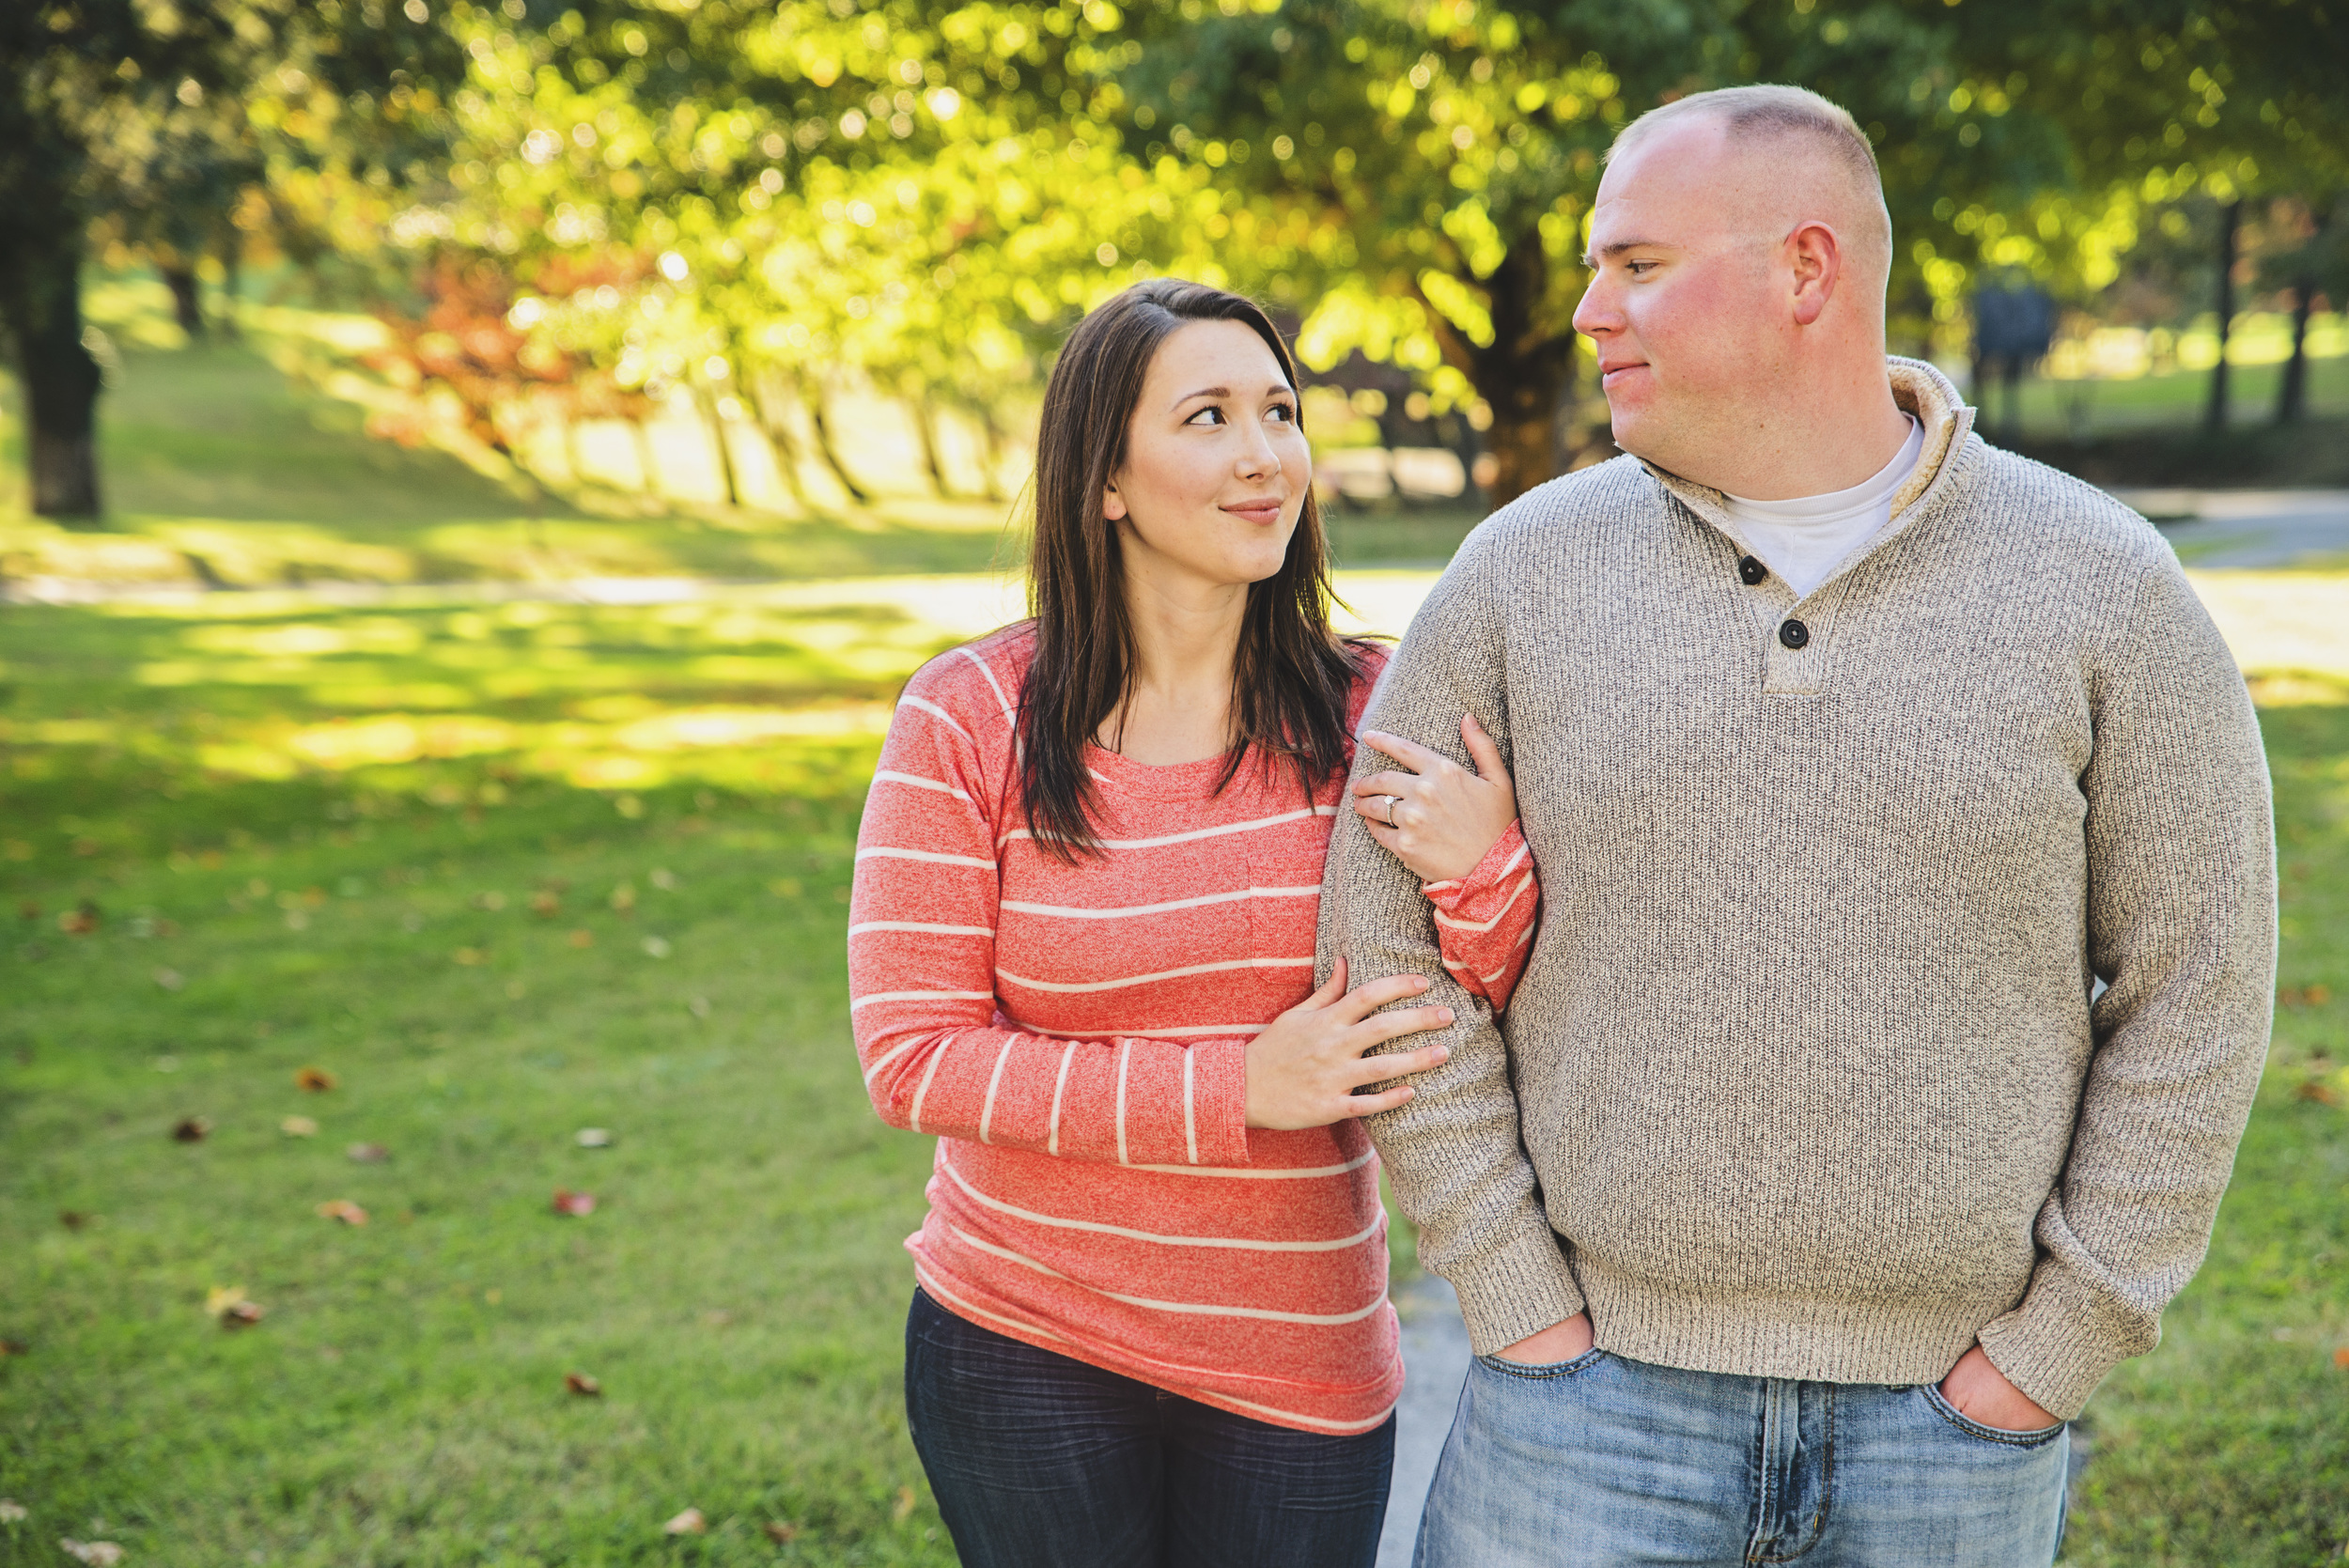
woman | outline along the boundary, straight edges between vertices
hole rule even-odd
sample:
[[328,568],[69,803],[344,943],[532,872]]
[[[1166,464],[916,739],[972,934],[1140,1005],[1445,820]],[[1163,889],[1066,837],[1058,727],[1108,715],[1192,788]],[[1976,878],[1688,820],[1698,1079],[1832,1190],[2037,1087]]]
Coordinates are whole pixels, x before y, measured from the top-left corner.
[[[1420,975],[1312,989],[1318,886],[1359,717],[1385,655],[1330,632],[1326,559],[1289,351],[1258,306],[1200,285],[1153,280],[1095,310],[1072,334],[1047,387],[1038,459],[1031,619],[939,658],[910,681],[884,747],[862,829],[848,950],[858,1045],[874,1104],[891,1125],[940,1137],[927,1219],[909,1243],[919,1283],[907,1330],[910,1429],[964,1563],[972,1567],[1370,1564],[1384,1512],[1400,1366],[1374,1157],[1356,1119],[1408,1099],[1408,1077],[1443,1060],[1440,1044],[1362,1061],[1366,1050],[1450,1022],[1445,1008],[1377,1009],[1426,990]],[[1445,906],[1444,961],[1498,1006],[1520,962],[1535,903],[1498,752],[1470,723],[1484,779],[1421,752],[1421,775],[1360,806]]]

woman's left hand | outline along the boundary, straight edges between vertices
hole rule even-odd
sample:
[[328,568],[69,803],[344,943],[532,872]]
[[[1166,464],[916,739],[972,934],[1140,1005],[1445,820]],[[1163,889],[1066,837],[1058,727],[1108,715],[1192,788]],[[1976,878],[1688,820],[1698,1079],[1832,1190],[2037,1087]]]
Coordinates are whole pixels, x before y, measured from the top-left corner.
[[1405,765],[1369,776],[1352,785],[1353,806],[1377,839],[1424,881],[1442,881],[1466,877],[1517,817],[1513,784],[1497,746],[1470,714],[1460,722],[1464,743],[1478,770],[1472,773],[1439,753],[1397,736],[1372,730],[1361,731],[1360,741]]

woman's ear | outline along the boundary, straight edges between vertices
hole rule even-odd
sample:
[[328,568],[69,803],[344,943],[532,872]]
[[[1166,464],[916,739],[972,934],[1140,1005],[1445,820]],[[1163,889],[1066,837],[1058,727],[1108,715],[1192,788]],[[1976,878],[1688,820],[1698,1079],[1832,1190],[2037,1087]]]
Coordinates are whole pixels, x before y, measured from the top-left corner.
[[1127,515],[1127,507],[1114,483],[1105,486],[1102,506],[1102,514],[1106,520],[1116,521],[1124,520]]

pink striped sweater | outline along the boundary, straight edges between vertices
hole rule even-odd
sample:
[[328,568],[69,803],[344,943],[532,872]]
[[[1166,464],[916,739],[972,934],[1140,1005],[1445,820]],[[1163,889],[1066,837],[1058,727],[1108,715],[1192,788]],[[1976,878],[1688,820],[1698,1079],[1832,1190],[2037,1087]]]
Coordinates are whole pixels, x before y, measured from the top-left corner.
[[[1301,1132],[1246,1128],[1245,1046],[1278,1015],[1311,994],[1322,862],[1345,780],[1335,775],[1305,797],[1291,777],[1245,766],[1219,794],[1220,760],[1155,768],[1093,750],[1105,857],[1068,867],[1036,851],[1019,803],[1012,713],[1033,638],[1019,625],[941,656],[914,675],[900,701],[863,815],[848,931],[853,1020],[870,1097],[890,1125],[939,1137],[926,1223],[908,1242],[921,1284],[941,1305],[982,1326],[1203,1402],[1297,1429],[1357,1433],[1383,1421],[1402,1384],[1375,1157],[1357,1122]],[[1527,955],[1539,893],[1516,826],[1470,877],[1432,885],[1447,965],[1479,995],[1502,1005]],[[1373,650],[1347,718],[1356,723],[1385,654]]]

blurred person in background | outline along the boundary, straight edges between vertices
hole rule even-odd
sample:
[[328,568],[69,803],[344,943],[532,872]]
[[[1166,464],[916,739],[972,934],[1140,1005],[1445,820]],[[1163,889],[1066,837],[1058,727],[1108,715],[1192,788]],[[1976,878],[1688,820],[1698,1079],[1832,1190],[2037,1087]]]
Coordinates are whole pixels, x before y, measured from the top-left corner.
[[[849,929],[852,1017],[872,1101],[890,1125],[939,1137],[927,1219],[908,1243],[919,1284],[906,1329],[910,1431],[963,1562],[974,1568],[1366,1568],[1375,1559],[1389,1483],[1401,1369],[1376,1161],[1357,1119],[1409,1100],[1408,1078],[1444,1058],[1411,1039],[1454,1019],[1452,1006],[1413,1006],[1428,979],[1399,973],[1347,993],[1343,968],[1315,989],[1314,940],[1325,854],[1362,710],[1387,654],[1331,631],[1327,562],[1290,351],[1257,305],[1207,287],[1163,279],[1134,286],[1081,322],[1055,365],[1041,414],[1029,619],[934,660],[909,682],[884,746],[862,828]],[[1522,961],[1538,895],[1491,742],[1468,724],[1484,775],[1445,764],[1373,807],[1446,926],[1438,962],[1479,1005],[1500,1005]]]

